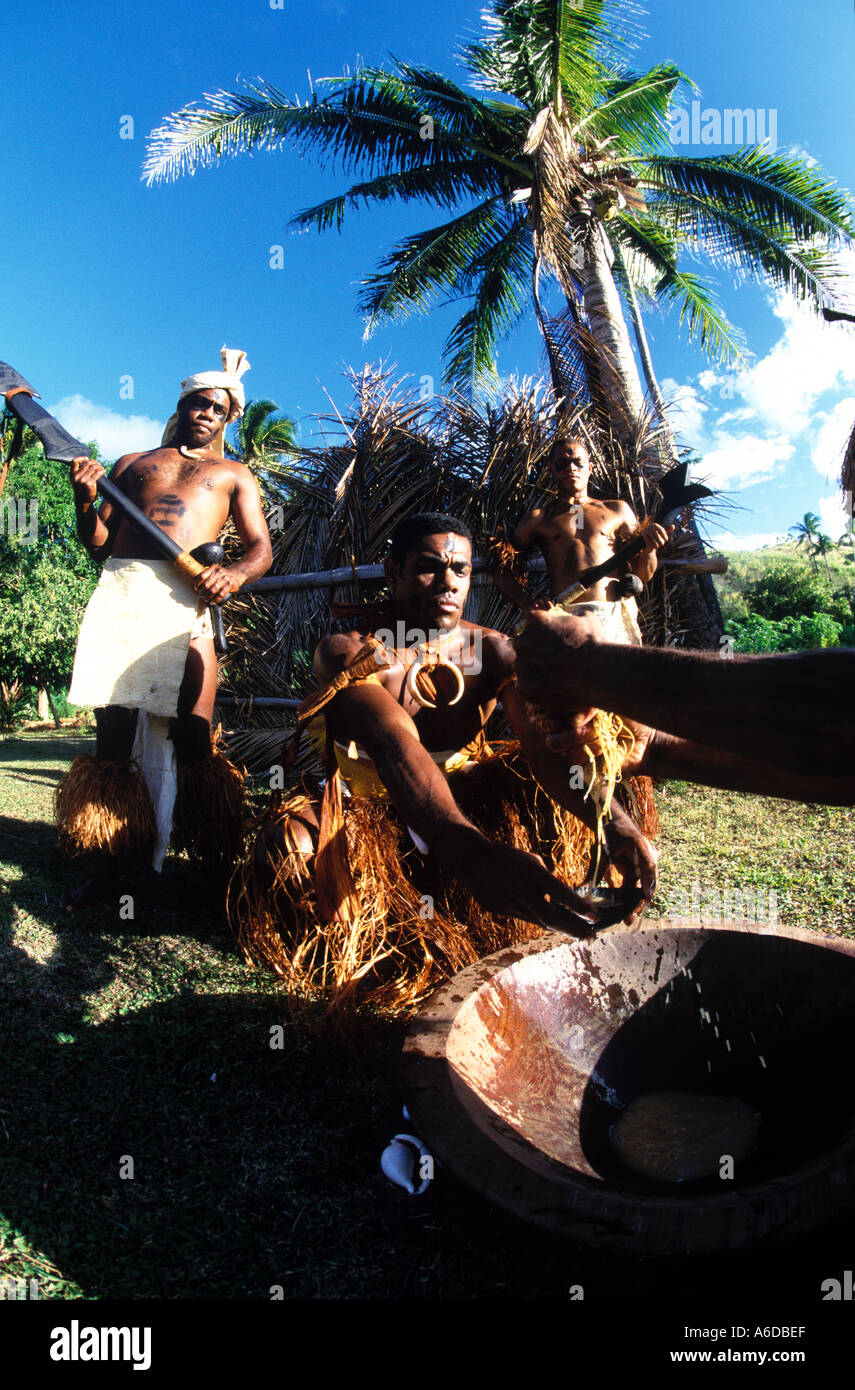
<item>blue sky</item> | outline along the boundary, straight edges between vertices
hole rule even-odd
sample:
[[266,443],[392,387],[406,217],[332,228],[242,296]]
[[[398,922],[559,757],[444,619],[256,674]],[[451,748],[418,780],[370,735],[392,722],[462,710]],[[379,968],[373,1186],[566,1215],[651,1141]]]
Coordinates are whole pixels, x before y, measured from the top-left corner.
[[[289,234],[290,215],[344,187],[341,175],[286,151],[235,160],[174,184],[148,189],[139,180],[146,136],[168,113],[216,88],[234,89],[238,78],[266,77],[287,94],[307,95],[309,77],[336,75],[359,58],[381,64],[389,54],[452,71],[456,44],[478,27],[478,0],[363,0],[235,0],[149,0],[144,7],[97,0],[24,0],[7,35],[0,109],[6,196],[0,234],[4,266],[1,357],[19,367],[72,431],[98,440],[106,457],[156,443],[183,376],[217,366],[220,343],[243,347],[253,366],[245,381],[249,396],[270,396],[299,422],[304,440],[317,428],[313,416],[330,411],[327,390],[343,408],[349,394],[341,369],[384,358],[404,373],[441,379],[441,345],[457,314],[448,308],[382,331],[366,344],[356,306],[358,284],[394,240],[435,220],[429,210],[391,208],[354,216],[343,235]],[[718,373],[685,342],[672,315],[649,322],[655,361],[682,435],[705,460],[698,472],[726,489],[741,509],[727,519],[737,543],[773,539],[810,509],[819,513],[834,539],[843,528],[836,479],[843,444],[855,415],[855,327],[824,325],[756,286],[733,287],[719,276],[716,282],[729,314],[745,330],[755,358],[743,373]],[[671,58],[701,87],[701,109],[745,108],[774,120],[778,147],[795,146],[820,162],[845,188],[855,188],[851,95],[855,26],[850,0],[724,0],[709,6],[650,0],[637,65]],[[544,356],[530,323],[499,347],[501,375],[540,373]],[[284,267],[270,268],[270,246],[284,247]],[[709,147],[686,145],[685,153],[707,154]]]

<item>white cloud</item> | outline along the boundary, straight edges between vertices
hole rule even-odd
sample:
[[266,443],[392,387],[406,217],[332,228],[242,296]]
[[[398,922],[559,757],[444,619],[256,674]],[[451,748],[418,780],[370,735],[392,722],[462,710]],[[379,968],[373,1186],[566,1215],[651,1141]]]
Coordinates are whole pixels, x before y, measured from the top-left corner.
[[833,540],[837,541],[842,534],[848,529],[848,517],[843,504],[842,493],[838,492],[829,497],[820,498],[817,505],[821,523],[821,530]]
[[[661,383],[662,394],[666,404],[669,421],[680,443],[689,445],[698,450],[703,446],[705,432],[705,416],[709,409],[708,403],[704,401],[695,388],[690,384],[681,385],[669,377]],[[702,377],[706,374],[698,379],[703,387]]]
[[753,550],[780,543],[785,538],[775,533],[761,532],[740,536],[736,536],[732,532],[726,531],[710,537],[710,545],[717,550],[729,551]]
[[850,396],[838,401],[831,411],[818,417],[821,423],[815,438],[811,456],[813,465],[827,483],[839,483],[844,453],[855,421],[855,397]]
[[768,480],[780,473],[795,451],[794,443],[785,435],[766,437],[755,434],[736,435],[723,431],[715,431],[712,443],[704,452],[703,459],[693,470],[693,479],[718,489],[732,491]]
[[[838,484],[843,454],[855,419],[855,327],[845,323],[829,324],[786,294],[779,294],[769,301],[782,328],[776,342],[762,358],[738,372],[707,368],[686,384],[668,381],[668,395],[674,400],[673,423],[679,442],[690,445],[702,460],[692,471],[696,478],[732,495],[752,485],[775,482],[810,492],[813,477],[817,494]],[[812,500],[807,495],[802,507],[829,516],[824,530],[835,537],[843,530],[843,510],[838,496]],[[782,524],[785,493],[778,486],[763,493],[762,519],[767,525]],[[855,254],[842,257],[849,264],[855,285]],[[755,536],[748,539],[757,544],[770,543]],[[843,308],[845,295],[836,302]]]
[[76,393],[47,408],[68,431],[84,443],[95,440],[103,457],[111,462],[127,453],[150,449],[159,446],[165,423],[143,415],[122,415],[106,406],[102,406]]
[[802,435],[810,426],[817,401],[825,392],[855,387],[855,335],[851,326],[841,323],[829,324],[788,296],[780,296],[775,305],[775,313],[784,323],[784,333],[768,354],[748,369],[737,374],[736,389],[759,421],[774,429]]

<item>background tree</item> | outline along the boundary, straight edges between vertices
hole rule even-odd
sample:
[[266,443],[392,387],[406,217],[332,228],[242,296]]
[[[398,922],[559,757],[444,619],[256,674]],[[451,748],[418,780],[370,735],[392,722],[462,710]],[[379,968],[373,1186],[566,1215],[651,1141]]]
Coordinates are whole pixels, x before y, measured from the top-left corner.
[[819,532],[820,520],[815,514],[808,512],[804,516],[801,522],[789,528],[789,534],[793,534],[797,547],[804,546],[811,561],[814,570],[819,571],[816,559],[817,539]]
[[844,631],[842,626],[826,613],[818,613],[812,616],[789,617],[774,621],[753,613],[743,622],[728,622],[727,630],[734,640],[734,651],[743,653],[783,652],[801,650],[811,650],[840,644]]
[[272,400],[248,400],[242,417],[234,424],[235,443],[226,445],[227,454],[239,459],[254,471],[282,468],[283,462],[295,454],[297,448],[294,421],[284,415],[276,417],[275,413],[279,408]]
[[816,537],[815,546],[817,551],[822,557],[826,575],[829,583],[831,583],[831,576],[828,563],[828,553],[833,547],[833,543],[830,537],[823,533],[819,533]]
[[341,230],[347,211],[375,202],[418,201],[456,213],[450,220],[398,242],[364,284],[359,306],[371,324],[428,309],[437,299],[462,298],[469,302],[446,344],[446,380],[461,388],[494,376],[495,341],[530,310],[537,268],[543,265],[560,287],[570,316],[586,324],[620,371],[625,407],[637,414],[642,394],[618,291],[622,292],[636,331],[650,391],[657,392],[641,323],[641,302],[674,305],[691,338],[722,361],[737,357],[742,343],[708,288],[682,264],[686,249],[703,252],[713,263],[803,296],[818,306],[830,292],[837,270],[832,250],[855,232],[849,199],[805,157],[748,147],[731,154],[693,159],[677,155],[669,139],[668,114],[691,85],[671,62],[638,73],[627,64],[634,7],[591,0],[493,0],[482,36],[461,50],[473,88],[412,64],[396,63],[389,71],[360,66],[352,76],[326,80],[327,96],[291,102],[268,83],[247,84],[242,93],[219,92],[172,115],[151,137],[145,173],[150,183],[247,150],[289,143],[362,177],[346,191],[296,215],[294,226]]
[[[0,638],[0,679],[9,686],[14,682],[56,695],[70,683],[76,640],[84,609],[96,584],[98,570],[76,538],[76,515],[67,465],[45,459],[41,445],[34,441],[11,463],[0,507]],[[97,445],[89,445],[91,455],[98,457]]]
[[791,559],[780,557],[769,560],[759,577],[748,581],[743,588],[743,597],[749,610],[767,619],[776,620],[788,617],[810,617],[821,612],[844,624],[851,619],[851,609],[846,589],[835,592],[829,578],[809,569],[802,559],[795,556]]

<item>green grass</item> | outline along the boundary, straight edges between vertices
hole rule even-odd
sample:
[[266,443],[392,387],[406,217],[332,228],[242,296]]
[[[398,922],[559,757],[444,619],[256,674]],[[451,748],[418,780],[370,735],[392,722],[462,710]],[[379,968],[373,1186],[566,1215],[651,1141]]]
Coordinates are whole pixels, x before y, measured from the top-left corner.
[[722,899],[725,890],[752,886],[763,890],[767,904],[771,889],[777,894],[777,920],[783,924],[815,928],[838,935],[855,936],[855,906],[851,891],[851,849],[855,827],[855,809],[800,804],[703,788],[674,781],[662,787],[656,796],[663,827],[660,893],[652,906],[664,912],[673,907],[680,888],[690,896],[693,882],[699,882],[702,902],[715,890]]
[[[721,1260],[680,1266],[572,1249],[518,1226],[441,1174],[426,1197],[415,1201],[388,1184],[379,1171],[379,1152],[402,1124],[398,1064],[403,1028],[378,1022],[358,1049],[350,1052],[298,1020],[272,978],[237,959],[220,907],[185,861],[170,860],[159,897],[142,891],[132,921],[120,921],[116,907],[97,909],[85,924],[65,918],[57,904],[62,890],[81,876],[81,866],[58,856],[50,806],[55,783],[73,756],[91,745],[72,730],[0,738],[0,1003],[4,1062],[0,1100],[0,1280],[38,1278],[42,1297],[268,1298],[277,1284],[287,1297],[561,1297],[581,1278],[588,1296],[653,1296],[662,1289],[703,1290],[720,1279]],[[673,784],[661,793],[663,901],[676,886],[761,884],[777,889],[779,920],[853,934],[855,915],[843,883],[855,812],[793,805]],[[816,1295],[816,1270],[802,1257],[793,1270],[774,1262],[769,1278],[786,1278],[787,1293]],[[744,1255],[726,1276],[755,1288],[752,1262]],[[283,1026],[284,1047],[270,1047],[273,1026]]]

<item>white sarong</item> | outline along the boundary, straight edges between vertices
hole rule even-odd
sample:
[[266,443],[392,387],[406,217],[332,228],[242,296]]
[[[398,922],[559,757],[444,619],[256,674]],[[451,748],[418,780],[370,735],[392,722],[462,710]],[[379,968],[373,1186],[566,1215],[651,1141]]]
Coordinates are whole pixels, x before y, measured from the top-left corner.
[[630,597],[612,601],[593,601],[562,603],[557,605],[570,615],[579,616],[584,613],[591,614],[595,619],[605,640],[616,644],[642,645],[642,638],[637,619],[637,604],[634,598]]
[[85,613],[76,650],[69,703],[99,707],[117,705],[138,710],[137,728],[131,758],[137,762],[153,803],[157,832],[152,863],[157,873],[161,872],[170,837],[177,786],[177,767],[173,743],[169,736],[169,719],[175,717],[191,637],[213,636],[209,609],[169,561],[108,559]]
[[[99,707],[118,705],[169,718],[177,716],[179,695],[191,636],[210,635],[210,618],[204,603],[169,561],[109,559],[86,609],[80,631],[68,699],[71,704]],[[200,617],[207,632],[193,631]]]

